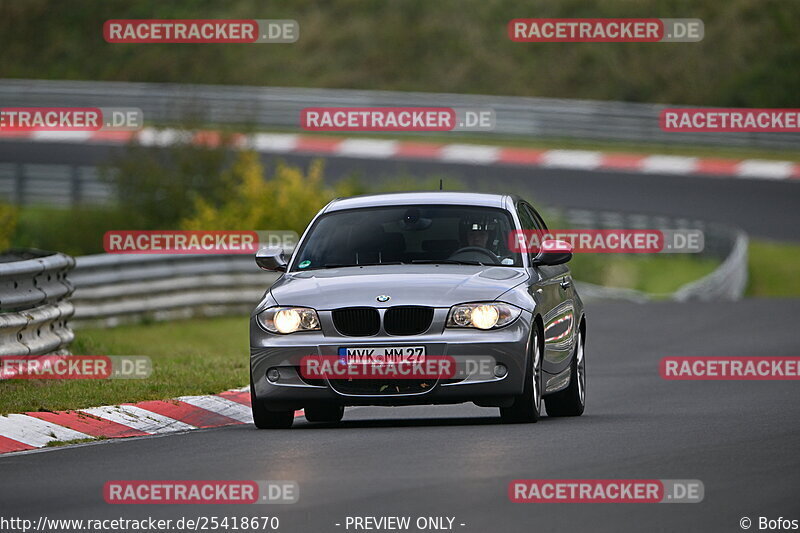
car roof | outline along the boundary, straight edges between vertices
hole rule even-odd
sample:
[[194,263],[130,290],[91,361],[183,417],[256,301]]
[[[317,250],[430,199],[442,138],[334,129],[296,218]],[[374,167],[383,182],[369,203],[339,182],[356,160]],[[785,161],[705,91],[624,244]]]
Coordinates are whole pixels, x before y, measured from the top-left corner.
[[355,196],[346,198],[338,198],[330,202],[323,211],[328,212],[358,208],[386,206],[415,204],[424,205],[463,205],[505,208],[508,199],[515,199],[512,195],[502,194],[446,191],[423,191],[419,192],[407,192],[372,194]]

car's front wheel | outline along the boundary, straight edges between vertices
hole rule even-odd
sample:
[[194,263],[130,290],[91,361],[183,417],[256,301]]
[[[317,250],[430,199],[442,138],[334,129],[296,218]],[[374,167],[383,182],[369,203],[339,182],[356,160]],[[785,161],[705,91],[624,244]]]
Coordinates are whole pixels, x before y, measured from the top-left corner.
[[539,421],[542,398],[542,353],[539,332],[536,328],[532,336],[530,352],[527,358],[526,374],[523,393],[515,398],[513,404],[509,407],[500,407],[501,420],[506,423],[520,423],[535,422]]
[[571,364],[571,378],[568,387],[563,390],[545,397],[545,403],[547,414],[554,417],[579,416],[583,414],[585,407],[586,376],[584,347],[585,341],[583,333],[579,328],[577,336],[575,352]]
[[294,411],[272,411],[267,409],[263,401],[258,399],[255,394],[253,383],[251,376],[250,388],[252,413],[255,426],[259,429],[287,429],[292,426],[294,419]]

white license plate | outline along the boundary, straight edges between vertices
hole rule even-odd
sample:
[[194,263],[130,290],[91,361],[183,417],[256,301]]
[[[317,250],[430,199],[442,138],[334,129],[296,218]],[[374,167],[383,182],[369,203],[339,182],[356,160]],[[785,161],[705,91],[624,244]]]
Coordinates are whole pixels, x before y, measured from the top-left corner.
[[343,347],[339,348],[339,358],[350,365],[382,365],[402,363],[425,363],[426,351],[424,346],[403,346],[401,347]]

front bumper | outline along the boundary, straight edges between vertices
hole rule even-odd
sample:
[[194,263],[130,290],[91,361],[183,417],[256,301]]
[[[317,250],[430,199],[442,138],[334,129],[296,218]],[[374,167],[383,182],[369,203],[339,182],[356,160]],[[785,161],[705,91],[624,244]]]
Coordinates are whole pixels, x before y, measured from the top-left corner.
[[[514,395],[522,394],[530,334],[531,315],[524,311],[513,323],[501,329],[491,330],[431,328],[426,334],[406,336],[394,336],[383,333],[367,337],[348,337],[339,335],[335,330],[327,327],[321,313],[324,330],[283,335],[271,334],[263,330],[256,321],[255,317],[251,317],[251,373],[254,393],[257,399],[265,402],[271,410],[301,409],[311,404],[332,403],[343,405],[407,405],[459,403],[473,401],[481,405],[509,405]],[[301,378],[299,369],[300,361],[305,356],[336,356],[340,347],[376,347],[381,346],[425,346],[428,356],[449,356],[457,361],[472,357],[490,357],[509,370],[503,378],[485,375],[471,376],[457,382],[438,380],[423,392],[386,394],[361,394],[336,390],[327,379],[313,385]],[[274,367],[279,369],[280,379],[274,384],[266,378],[267,370]]]

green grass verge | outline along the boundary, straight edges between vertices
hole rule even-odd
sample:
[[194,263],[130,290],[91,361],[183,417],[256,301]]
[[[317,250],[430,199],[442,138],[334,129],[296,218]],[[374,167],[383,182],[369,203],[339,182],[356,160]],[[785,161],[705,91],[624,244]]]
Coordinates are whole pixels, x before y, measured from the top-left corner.
[[[684,284],[700,278],[712,272],[720,262],[713,259],[693,256],[689,254],[626,256],[577,254],[570,264],[574,277],[579,280],[606,286],[630,288],[658,295],[672,292]],[[800,298],[800,244],[775,242],[759,240],[750,240],[748,254],[749,279],[745,297],[788,298]]]
[[800,297],[800,245],[756,240],[749,243],[749,280],[746,295],[752,297],[780,297],[793,298]]
[[91,442],[103,440],[107,440],[107,437],[101,437],[95,437],[79,439],[65,440],[61,440],[51,441],[46,444],[46,447],[58,447],[77,444],[81,444]]
[[16,413],[30,411],[53,411],[158,399],[165,399],[183,395],[211,394],[248,384],[248,319],[240,316],[220,318],[191,320],[119,327],[112,329],[83,329],[76,332],[76,340],[71,347],[72,353],[99,355],[145,355],[152,358],[153,372],[149,379],[111,380],[12,380],[0,382],[0,413]]
[[569,264],[574,277],[577,280],[604,286],[634,289],[655,295],[667,295],[687,283],[691,282],[711,273],[719,264],[719,260],[706,257],[695,257],[688,254],[639,255],[591,254],[576,254]]

